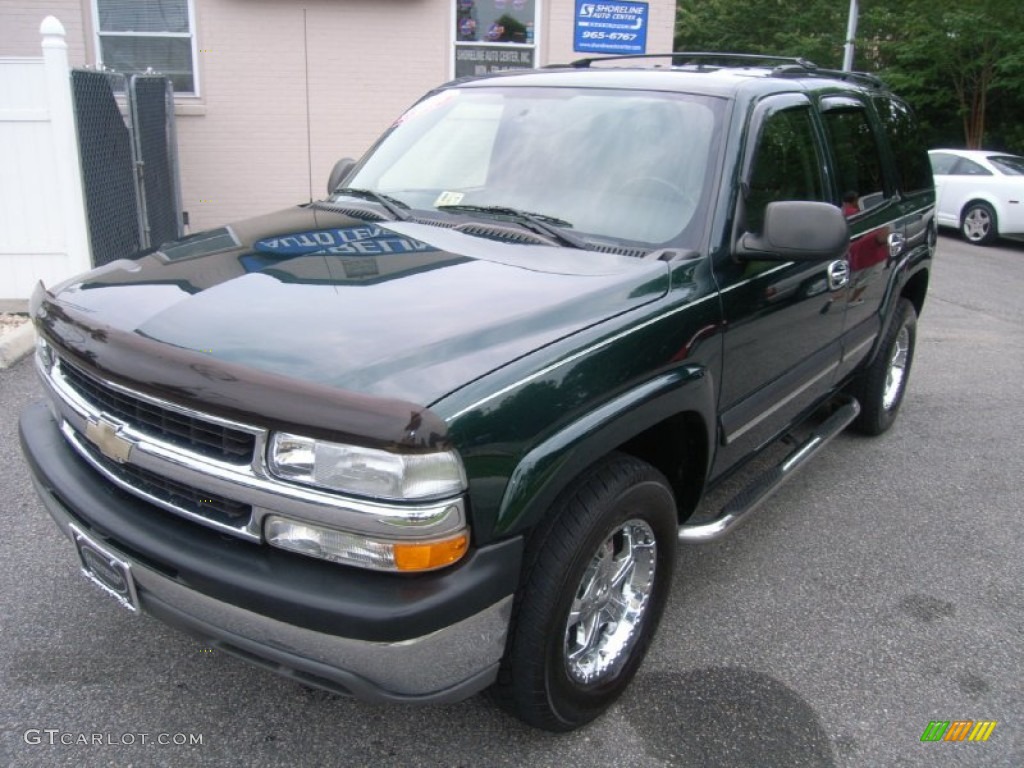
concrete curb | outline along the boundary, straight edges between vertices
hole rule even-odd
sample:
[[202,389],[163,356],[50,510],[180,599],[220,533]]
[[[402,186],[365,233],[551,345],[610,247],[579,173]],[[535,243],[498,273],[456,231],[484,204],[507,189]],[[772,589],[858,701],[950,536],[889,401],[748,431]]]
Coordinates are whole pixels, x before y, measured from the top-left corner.
[[22,325],[12,332],[0,338],[0,369],[6,369],[26,356],[34,348],[35,338],[34,327],[30,321]]

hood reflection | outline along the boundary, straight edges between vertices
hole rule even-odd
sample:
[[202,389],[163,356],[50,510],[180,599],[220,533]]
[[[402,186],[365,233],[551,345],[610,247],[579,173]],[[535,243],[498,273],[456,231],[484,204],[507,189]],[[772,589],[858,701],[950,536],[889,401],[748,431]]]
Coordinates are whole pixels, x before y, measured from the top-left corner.
[[534,244],[509,244],[422,222],[368,223],[338,213],[299,207],[174,242],[137,261],[91,273],[65,287],[57,297],[94,329],[107,326],[180,350],[190,350],[229,363],[354,392],[427,404],[507,363],[614,314],[635,308],[663,296],[669,287],[668,264],[619,255]]
[[[370,284],[417,272],[462,263],[466,258],[445,254],[437,258],[438,249],[417,239],[370,224],[351,227],[323,229],[257,240],[252,247],[255,252],[239,255],[239,261],[246,272],[261,272],[290,283]],[[312,260],[298,258],[312,255],[351,257],[338,259]]]

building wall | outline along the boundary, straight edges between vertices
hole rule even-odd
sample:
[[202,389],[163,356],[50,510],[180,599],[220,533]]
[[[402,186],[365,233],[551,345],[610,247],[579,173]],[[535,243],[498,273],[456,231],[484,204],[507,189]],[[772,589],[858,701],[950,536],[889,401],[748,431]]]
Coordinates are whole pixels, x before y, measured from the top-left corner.
[[[177,116],[184,206],[189,212],[193,231],[278,208],[325,195],[327,177],[335,161],[345,156],[359,157],[385,128],[420,95],[452,76],[452,0],[308,0],[302,4],[270,0],[196,0],[202,114]],[[544,0],[541,6],[542,26],[538,65],[565,62],[588,55],[572,52],[575,0]],[[675,0],[652,0],[647,44],[650,52],[671,52],[675,12]],[[307,148],[305,52],[309,63],[310,152]],[[306,39],[303,45],[303,5],[306,9]]]
[[[325,195],[328,174],[335,161],[346,155],[358,157],[381,131],[422,92],[446,78],[446,49],[438,43],[447,33],[446,0],[309,0],[302,4],[270,0],[197,0],[198,65],[201,79],[198,114],[177,115],[183,200],[194,231]],[[309,121],[307,116],[307,54]]]
[[[324,196],[328,174],[336,160],[344,156],[359,157],[379,134],[414,100],[452,75],[454,0],[236,0],[194,0],[200,96],[178,99],[177,125],[183,206],[188,213],[192,232]],[[0,0],[0,55],[39,55],[38,23],[51,12],[67,27],[72,64],[95,63],[89,0]],[[575,0],[540,0],[538,65],[568,62],[587,55],[572,52]],[[650,0],[649,52],[671,51],[676,0]]]
[[86,44],[86,24],[90,6],[87,0],[0,0],[0,56],[40,56],[40,25],[46,16],[53,15],[61,21],[67,33],[68,56],[71,66],[82,66],[88,63]]

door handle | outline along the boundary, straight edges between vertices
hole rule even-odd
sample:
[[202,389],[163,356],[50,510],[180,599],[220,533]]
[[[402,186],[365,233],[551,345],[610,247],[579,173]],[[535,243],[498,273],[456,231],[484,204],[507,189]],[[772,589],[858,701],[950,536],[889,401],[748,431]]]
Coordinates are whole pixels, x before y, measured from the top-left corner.
[[905,239],[903,235],[899,233],[892,233],[888,235],[889,258],[894,259],[902,253],[905,245]]
[[843,259],[834,261],[828,265],[827,271],[829,288],[834,291],[844,286],[848,283],[850,276],[850,266],[847,260]]

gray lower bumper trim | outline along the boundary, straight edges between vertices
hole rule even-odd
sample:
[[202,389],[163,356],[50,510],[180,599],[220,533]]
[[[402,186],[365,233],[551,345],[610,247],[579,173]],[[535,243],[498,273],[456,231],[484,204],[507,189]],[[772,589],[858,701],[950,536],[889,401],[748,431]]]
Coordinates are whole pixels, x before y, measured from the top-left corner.
[[260,644],[199,621],[158,600],[150,599],[145,602],[144,609],[147,613],[200,639],[217,649],[302,684],[316,687],[369,702],[392,703],[441,704],[461,701],[489,687],[496,679],[499,667],[498,661],[478,673],[447,688],[424,693],[397,693],[382,688],[376,683],[360,675],[279,649]]
[[[336,636],[288,624],[215,599],[183,586],[114,549],[112,553],[130,562],[143,611],[212,642],[220,649],[303,682],[372,701],[449,702],[469,697],[494,681],[503,651],[512,607],[512,595],[505,597],[484,610],[457,623],[427,635],[398,642],[374,642]],[[63,532],[70,537],[69,525],[74,520],[60,502],[36,481],[36,491]]]

